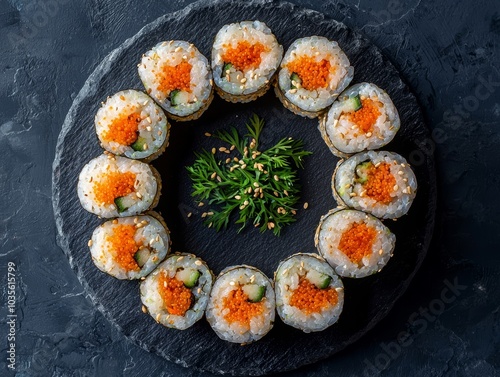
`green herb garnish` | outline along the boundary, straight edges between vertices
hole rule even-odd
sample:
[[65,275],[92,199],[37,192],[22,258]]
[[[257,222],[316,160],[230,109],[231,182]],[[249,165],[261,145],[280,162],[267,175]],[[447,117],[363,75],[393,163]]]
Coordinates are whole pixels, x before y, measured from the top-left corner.
[[[227,228],[231,213],[238,209],[240,217],[234,223],[241,224],[240,231],[250,222],[262,232],[270,229],[278,236],[283,226],[295,221],[296,210],[294,206],[299,200],[300,189],[296,172],[297,168],[302,168],[303,157],[312,154],[303,149],[303,141],[290,138],[283,139],[274,146],[262,152],[258,150],[260,136],[265,122],[254,114],[247,125],[248,134],[242,138],[234,127],[229,131],[223,130],[217,132],[212,136],[221,140],[230,146],[218,148],[219,155],[225,156],[220,160],[216,160],[217,148],[196,154],[196,159],[193,165],[187,167],[193,186],[192,196],[196,197],[199,202],[208,201],[209,205],[217,205],[221,207],[220,211],[211,209],[203,214],[205,226],[213,227],[218,231],[223,228]],[[237,151],[241,156],[233,156]]]

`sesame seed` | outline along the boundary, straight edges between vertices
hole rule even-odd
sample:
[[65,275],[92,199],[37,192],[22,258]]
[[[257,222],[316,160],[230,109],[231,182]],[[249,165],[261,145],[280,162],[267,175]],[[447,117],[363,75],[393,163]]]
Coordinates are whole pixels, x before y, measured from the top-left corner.
[[216,148],[212,148],[211,152],[213,153],[211,154],[215,154],[216,152]]
[[91,247],[93,243],[93,241],[91,240],[88,241],[88,246]]
[[198,266],[202,265],[202,262],[199,260],[197,260],[193,263]]
[[408,194],[411,194],[411,188],[412,187],[408,186],[407,187]]
[[159,312],[156,317],[156,320],[158,323],[161,317],[161,315]]
[[379,255],[382,255],[383,253],[383,249],[380,249],[379,251]]
[[188,219],[189,218],[193,215],[192,214],[190,211],[187,215]]
[[235,284],[235,282],[234,281],[230,281],[229,284],[229,285],[234,286]]
[[358,195],[354,192],[353,192],[349,194],[351,196],[349,197],[354,197]]
[[147,313],[147,309],[146,306],[142,305],[142,312],[146,314]]
[[393,190],[396,191],[400,188],[399,187],[398,185],[394,185]]
[[148,144],[145,143],[143,147],[143,150],[147,150],[148,148]]
[[211,135],[211,133],[207,132],[206,131],[204,135],[208,137],[212,136]]
[[405,173],[402,171],[398,171],[398,175],[402,175]]
[[297,89],[293,88],[295,89],[291,89],[290,92],[291,94],[295,94],[297,91]]
[[289,195],[287,190],[284,190],[284,193],[287,197]]
[[367,137],[371,137],[372,135],[371,131],[370,133],[369,131],[366,135]]
[[239,81],[243,84],[246,83],[247,79],[245,78],[244,78]]
[[334,289],[338,292],[343,291],[343,288],[341,287],[337,287]]
[[199,204],[198,202],[198,207],[200,207],[204,205],[203,201],[202,203],[201,201]]
[[179,52],[181,49],[181,47],[176,47],[174,51],[175,52]]
[[259,186],[258,182],[254,182],[254,184],[252,184],[256,187],[260,187]]
[[136,195],[139,199],[142,198],[142,194],[141,196],[140,192],[136,192]]
[[205,211],[204,213],[202,213],[201,217],[204,218],[208,215],[207,214]]
[[279,181],[279,179],[278,175],[274,175],[274,177],[273,177],[275,181]]
[[308,202],[305,202],[303,206],[304,209],[307,209],[309,205]]
[[215,173],[214,171],[211,176],[211,179],[215,179],[215,178],[217,175],[216,171]]
[[151,126],[147,126],[146,129],[149,133],[152,129]]

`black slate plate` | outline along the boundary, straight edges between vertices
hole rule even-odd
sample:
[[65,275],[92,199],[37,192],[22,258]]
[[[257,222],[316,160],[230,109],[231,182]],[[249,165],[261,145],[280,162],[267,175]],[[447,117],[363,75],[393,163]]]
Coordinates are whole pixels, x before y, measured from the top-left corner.
[[[332,355],[358,339],[384,317],[405,290],[425,256],[433,230],[436,201],[435,176],[433,159],[418,149],[429,136],[416,100],[410,92],[391,63],[368,41],[339,22],[324,18],[321,14],[285,3],[262,1],[226,1],[200,2],[179,12],[161,17],[147,26],[108,56],[90,77],[71,107],[59,139],[54,167],[54,208],[59,233],[58,240],[91,300],[125,335],[146,349],[183,365],[218,373],[257,375],[293,369]],[[346,296],[344,312],[336,325],[320,333],[306,334],[286,326],[278,319],[273,330],[259,342],[244,347],[219,340],[204,319],[184,332],[164,328],[142,312],[137,282],[118,281],[100,272],[92,263],[86,244],[93,230],[102,221],[83,210],[77,198],[76,185],[79,173],[84,164],[101,153],[93,127],[93,118],[102,100],[117,91],[130,88],[142,89],[136,70],[141,54],[159,41],[171,39],[184,39],[192,42],[208,57],[213,37],[222,24],[256,18],[267,23],[286,49],[295,38],[318,34],[338,41],[355,68],[354,82],[370,81],[387,90],[398,109],[402,120],[402,129],[387,149],[400,153],[412,162],[419,184],[418,196],[408,215],[388,225],[398,237],[395,255],[384,270],[375,276],[357,280],[344,279]],[[164,190],[158,209],[164,216],[172,232],[173,250],[193,252],[206,260],[216,274],[229,265],[244,263],[256,266],[271,277],[280,259],[296,252],[314,252],[313,237],[320,216],[337,206],[331,195],[330,180],[337,160],[322,141],[315,121],[301,118],[284,109],[271,92],[251,104],[238,105],[229,104],[217,98],[199,121],[173,124],[170,146],[165,154],[153,163],[162,175]],[[309,202],[308,210],[300,209],[296,223],[283,231],[280,238],[250,228],[237,236],[235,227],[219,233],[204,227],[199,216],[201,212],[190,197],[190,182],[184,167],[194,161],[193,151],[213,147],[214,140],[205,137],[203,133],[234,125],[242,130],[249,116],[254,112],[264,118],[267,124],[262,137],[265,145],[287,136],[303,139],[307,149],[314,153],[306,162],[300,176],[303,187],[303,202]],[[190,219],[185,215],[190,212],[194,213]]]

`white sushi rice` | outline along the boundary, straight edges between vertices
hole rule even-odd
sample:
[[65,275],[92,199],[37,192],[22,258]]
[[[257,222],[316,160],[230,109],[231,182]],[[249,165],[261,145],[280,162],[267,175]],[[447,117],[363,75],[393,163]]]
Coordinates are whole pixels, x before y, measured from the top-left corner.
[[[338,204],[344,204],[349,207],[369,213],[379,218],[397,218],[402,216],[408,212],[416,195],[417,185],[417,181],[415,175],[407,161],[401,156],[393,152],[381,151],[370,151],[357,154],[344,161],[341,161],[334,174],[332,180],[332,184],[335,197],[342,202]],[[364,194],[365,190],[362,184],[354,181],[356,174],[356,166],[366,161],[371,161],[376,166],[380,163],[386,163],[390,165],[390,173],[395,179],[396,183],[391,194],[392,200],[388,205],[377,201]]]
[[[148,164],[139,161],[117,156],[103,155],[95,158],[85,165],[80,174],[77,188],[78,196],[83,207],[88,211],[104,218],[123,217],[136,215],[150,209],[157,195],[158,183],[152,170]],[[107,204],[98,202],[95,197],[94,186],[96,182],[105,179],[106,175],[112,172],[122,173],[129,172],[135,174],[136,178],[134,186],[135,191],[126,196],[127,200],[133,204],[126,210],[119,213],[115,203]]]
[[[345,277],[360,278],[379,272],[387,263],[391,257],[395,247],[396,237],[379,219],[360,211],[347,210],[332,210],[326,215],[322,217],[316,233],[315,242],[318,251],[335,270],[338,275]],[[339,246],[343,233],[349,229],[354,223],[365,224],[369,227],[374,228],[377,234],[372,246],[369,254],[364,256],[359,264],[353,261],[339,249]]]
[[[224,91],[233,95],[245,95],[253,93],[268,84],[278,67],[283,55],[283,47],[279,44],[277,40],[265,23],[258,21],[243,21],[245,22],[236,23],[223,26],[216,35],[212,51],[212,66],[215,84]],[[259,43],[266,47],[267,51],[261,52],[261,64],[257,67],[242,71],[231,68],[229,72],[222,72],[225,62],[222,57],[228,48],[237,48],[238,42],[246,41],[253,45]]]
[[[135,90],[125,90],[117,93],[107,99],[98,111],[95,118],[96,131],[102,146],[105,150],[117,155],[123,155],[132,159],[144,159],[159,151],[168,140],[169,125],[166,117],[161,108],[146,94]],[[142,139],[146,146],[144,150],[135,150],[129,145],[124,145],[114,141],[105,140],[104,136],[109,130],[114,120],[119,117],[131,115],[136,113],[142,119],[138,124],[138,138]]]
[[[209,295],[213,284],[213,275],[204,261],[192,254],[182,253],[178,253],[170,256],[153,271],[140,285],[141,301],[146,307],[150,315],[158,322],[167,327],[183,330],[188,328],[201,319],[208,302]],[[188,268],[193,268],[199,271],[200,275],[196,284],[191,290],[194,303],[191,307],[183,316],[170,314],[165,306],[159,291],[159,279],[162,273],[166,273],[169,278],[174,278],[179,271]]]
[[[279,89],[289,101],[303,110],[310,112],[318,112],[330,106],[340,93],[345,89],[352,79],[354,74],[354,69],[350,64],[349,59],[339,46],[337,42],[328,40],[327,38],[318,36],[314,36],[298,39],[293,42],[282,60],[278,78]],[[301,56],[306,56],[311,57],[318,63],[324,60],[330,61],[330,66],[336,68],[331,70],[327,81],[329,86],[323,88],[319,88],[315,90],[307,90],[302,87],[296,89],[292,88],[291,76],[292,72],[288,69],[287,65]]]
[[[147,276],[166,256],[170,249],[170,237],[168,231],[159,220],[152,216],[144,215],[145,216],[128,217],[110,220],[97,227],[94,231],[90,243],[90,250],[93,262],[100,270],[109,274],[119,279],[138,279]],[[133,239],[137,244],[146,246],[150,249],[150,254],[145,264],[138,270],[128,271],[115,261],[115,255],[116,251],[108,238],[113,234],[113,229],[121,225],[131,225],[137,228]]]
[[[141,62],[138,66],[139,75],[148,93],[169,113],[181,117],[186,117],[195,113],[200,110],[211,100],[212,86],[213,82],[211,72],[207,58],[201,54],[195,46],[189,42],[176,40],[161,42],[143,55]],[[174,67],[178,65],[183,61],[188,62],[192,67],[190,74],[190,92],[186,91],[181,91],[178,95],[182,102],[177,105],[172,105],[170,98],[171,91],[167,92],[160,91],[159,88],[163,74],[162,70],[165,65]]]
[[[323,330],[337,322],[343,308],[344,296],[344,290],[342,282],[330,265],[320,256],[315,254],[300,253],[291,256],[280,263],[275,275],[276,303],[277,310],[280,317],[285,323],[301,330],[307,333]],[[338,300],[336,304],[327,306],[320,313],[307,313],[294,306],[290,305],[290,301],[294,291],[298,288],[301,279],[307,279],[306,275],[312,270],[327,275],[332,278],[327,288],[332,288],[336,290]]]
[[[378,149],[386,145],[393,139],[400,127],[400,119],[397,110],[392,101],[387,93],[375,85],[370,83],[361,83],[352,86],[343,92],[333,104],[329,111],[325,121],[325,126],[322,132],[326,132],[326,136],[333,146],[332,152],[340,151],[341,153],[351,154],[367,150]],[[350,112],[348,99],[358,95],[363,99],[372,99],[380,104],[379,110],[380,114],[373,126],[373,130],[366,133],[350,120],[346,113]]]
[[[234,266],[224,269],[215,281],[206,311],[206,318],[213,329],[220,338],[227,341],[235,343],[248,343],[259,340],[270,331],[274,324],[275,312],[275,295],[272,283],[262,272],[255,268],[248,266]],[[264,309],[262,314],[251,319],[249,328],[237,322],[230,323],[223,317],[228,313],[228,309],[224,308],[224,298],[228,296],[230,292],[248,284],[255,284],[266,287],[265,294],[262,300]]]

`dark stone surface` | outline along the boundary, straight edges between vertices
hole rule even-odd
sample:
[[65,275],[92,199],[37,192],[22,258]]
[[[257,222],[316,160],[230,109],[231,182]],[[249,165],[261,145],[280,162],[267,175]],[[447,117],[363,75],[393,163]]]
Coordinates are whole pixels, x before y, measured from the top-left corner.
[[[207,5],[200,5],[163,17],[144,28],[121,47],[111,53],[93,73],[75,100],[63,127],[57,148],[54,169],[54,205],[59,232],[59,243],[70,259],[73,269],[95,305],[132,340],[147,350],[156,352],[170,360],[201,370],[242,375],[255,375],[293,369],[332,355],[357,339],[384,317],[405,289],[425,256],[433,232],[436,201],[434,162],[431,156],[425,156],[418,147],[430,136],[417,103],[390,62],[368,41],[336,21],[325,19],[321,14],[285,3],[226,1],[218,1]],[[390,225],[397,237],[395,256],[381,274],[358,280],[345,279],[346,300],[342,318],[337,325],[319,333],[308,334],[289,328],[279,321],[263,340],[244,347],[221,341],[204,320],[183,332],[158,326],[151,317],[142,313],[136,282],[117,281],[96,269],[91,260],[86,244],[99,220],[80,207],[75,188],[81,167],[102,151],[97,144],[93,123],[94,114],[106,96],[127,88],[141,89],[136,70],[137,63],[147,48],[163,40],[184,39],[193,43],[208,57],[213,37],[224,24],[245,19],[258,19],[266,22],[286,49],[296,38],[311,35],[323,35],[337,41],[345,51],[355,69],[355,82],[367,81],[376,83],[391,95],[400,113],[402,128],[388,148],[411,159],[419,152],[425,159],[416,159],[414,168],[419,184],[418,196],[409,215]],[[317,129],[317,120],[306,120],[287,111],[271,92],[252,104],[232,105],[217,98],[199,121],[173,124],[169,149],[153,164],[161,174],[164,185],[163,195],[157,208],[163,215],[172,233],[173,250],[193,252],[204,259],[216,274],[229,265],[246,264],[255,266],[271,277],[280,260],[298,251],[315,252],[313,237],[320,217],[336,206],[331,193],[331,176],[337,160],[330,152]],[[311,204],[307,211],[300,211],[297,223],[285,229],[279,238],[269,233],[262,235],[255,229],[249,229],[238,235],[235,228],[219,233],[202,225],[201,212],[191,197],[191,183],[184,167],[194,161],[194,151],[222,146],[203,134],[234,124],[245,134],[244,125],[253,111],[268,121],[260,145],[265,149],[284,137],[301,138],[313,153],[307,160],[301,175],[303,200]],[[196,215],[187,222],[184,218],[188,211]],[[300,25],[297,31],[288,25]],[[222,16],[219,9],[228,9]]]
[[[498,70],[500,25],[496,1],[451,1],[433,2],[421,0],[384,2],[362,0],[355,4],[342,1],[293,0],[296,4],[317,10],[363,33],[388,56],[417,96],[433,134],[424,146],[430,155],[434,152],[437,163],[439,199],[437,228],[429,253],[409,288],[386,318],[360,340],[329,359],[286,374],[306,377],[341,376],[496,376],[500,370],[499,261],[498,248],[500,241],[498,214],[500,207],[495,197],[499,182],[497,165],[500,143],[498,135],[500,74]],[[106,320],[87,298],[63,254],[56,246],[51,200],[51,164],[54,157],[56,140],[67,112],[86,79],[107,54],[160,15],[181,9],[191,1],[150,1],[147,6],[135,1],[86,0],[79,2],[52,0],[0,0],[0,49],[0,145],[4,153],[0,169],[1,212],[0,257],[2,304],[0,308],[0,354],[6,355],[7,262],[16,263],[17,319],[16,356],[17,376],[134,376],[147,374],[166,376],[211,376],[166,361],[153,353],[148,353],[129,341]],[[6,357],[0,357],[0,375],[8,375]],[[455,282],[464,288],[454,293],[446,286]]]

